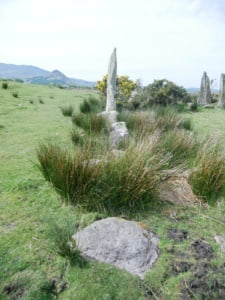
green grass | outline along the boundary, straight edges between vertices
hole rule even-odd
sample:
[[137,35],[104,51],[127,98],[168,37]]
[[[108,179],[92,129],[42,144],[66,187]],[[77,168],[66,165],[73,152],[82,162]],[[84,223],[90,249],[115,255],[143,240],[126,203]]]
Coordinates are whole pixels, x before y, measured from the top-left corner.
[[[179,253],[183,253],[182,259],[195,263],[190,248],[190,244],[197,239],[204,237],[207,242],[211,244],[216,255],[212,262],[215,267],[224,264],[224,256],[212,236],[225,233],[225,201],[218,202],[216,206],[184,208],[164,203],[153,203],[149,209],[128,212],[124,211],[123,217],[142,222],[160,237],[160,258],[155,264],[153,269],[147,273],[144,281],[123,271],[107,265],[95,262],[90,262],[82,267],[70,263],[68,257],[62,256],[57,249],[56,244],[48,234],[48,225],[45,220],[53,218],[60,226],[68,222],[82,228],[101,218],[107,217],[107,213],[87,212],[69,204],[64,204],[51,185],[46,182],[36,166],[36,147],[41,143],[54,142],[69,150],[74,149],[70,134],[73,127],[70,119],[63,117],[58,107],[72,103],[78,113],[81,101],[89,96],[91,91],[60,89],[53,87],[34,85],[27,85],[14,82],[10,82],[8,89],[0,89],[0,116],[1,120],[0,141],[0,236],[0,299],[53,299],[57,297],[62,300],[73,299],[77,300],[84,299],[136,299],[180,299],[182,280],[187,280],[191,276],[190,272],[181,273],[176,276],[170,271],[172,262],[179,258]],[[206,110],[200,109],[200,112],[190,113],[184,113],[192,119],[194,130],[200,136],[210,135],[214,136],[219,130],[221,134],[220,142],[224,144],[225,130],[225,110]],[[170,227],[188,231],[188,239],[182,242],[175,242],[168,238],[167,232]],[[12,96],[14,91],[18,91],[19,99]],[[39,103],[39,97],[44,100],[44,105]],[[213,275],[218,275],[216,269]]]

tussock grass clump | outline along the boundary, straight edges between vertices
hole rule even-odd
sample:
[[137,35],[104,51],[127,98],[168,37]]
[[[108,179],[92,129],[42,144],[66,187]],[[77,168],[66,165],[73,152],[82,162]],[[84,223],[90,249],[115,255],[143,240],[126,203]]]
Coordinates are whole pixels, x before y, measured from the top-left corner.
[[76,265],[83,266],[86,261],[84,259],[81,255],[79,250],[76,246],[75,242],[72,239],[72,235],[74,235],[78,229],[78,225],[73,223],[68,220],[64,220],[64,222],[60,224],[59,223],[52,220],[48,220],[47,225],[47,229],[46,234],[49,240],[51,240],[53,244],[53,250],[55,251],[61,256],[68,259],[72,265]]
[[155,123],[154,121],[155,128],[161,129],[162,131],[166,131],[171,130],[175,128],[178,128],[190,130],[191,128],[191,120],[186,118],[184,118],[178,114],[176,110],[168,106],[167,107],[155,106],[153,110],[155,114]]
[[209,203],[215,202],[222,191],[225,185],[225,149],[221,147],[217,139],[218,138],[211,138],[201,143],[196,159],[196,166],[192,172],[190,178],[190,182],[196,195],[200,196],[204,199]]
[[79,146],[83,146],[86,140],[85,137],[84,133],[83,133],[76,129],[72,129],[71,134],[71,139],[74,145],[77,146],[77,145]]
[[13,92],[12,95],[13,97],[18,98],[19,97],[18,92]]
[[63,115],[67,117],[67,116],[70,117],[72,116],[74,111],[74,107],[71,105],[63,105],[65,106],[61,106],[60,108]]
[[2,85],[3,90],[4,89],[8,89],[8,83],[7,82],[3,82]]
[[183,118],[174,108],[168,107],[154,106],[151,110],[131,112],[127,111],[123,111],[119,114],[118,119],[120,121],[124,121],[131,132],[135,132],[139,134],[148,134],[158,130],[165,132],[169,130],[180,128],[178,129],[182,129],[191,130],[192,127],[191,120],[187,118]]
[[102,106],[100,101],[94,97],[93,96],[89,96],[88,98],[83,101],[80,105],[80,112],[86,114],[93,113],[97,113],[101,111],[102,110]]
[[88,133],[100,133],[104,131],[107,127],[107,123],[106,119],[102,116],[101,115],[97,115],[94,113],[86,114],[80,113],[78,114],[74,114],[72,117],[72,122],[76,125],[81,128]]
[[84,148],[80,149],[73,155],[65,151],[54,145],[41,145],[38,150],[39,167],[45,178],[52,183],[56,190],[70,202],[76,205],[80,205],[90,210],[119,210],[137,208],[148,203],[156,198],[156,187],[160,180],[161,171],[168,162],[168,158],[164,157],[158,150],[158,140],[146,139],[136,144],[130,145],[123,156],[108,159],[107,153],[98,160],[93,159],[92,151]]
[[179,164],[187,164],[189,160],[194,159],[198,149],[198,144],[194,138],[192,133],[186,132],[188,131],[178,129],[174,129],[166,132],[162,134],[161,139],[161,145],[164,149],[165,153],[169,153],[172,155],[170,160],[170,164],[171,166],[175,166]]
[[127,111],[122,111],[118,116],[118,120],[126,122],[126,125],[129,131],[139,133],[147,132],[149,133],[153,131],[154,129],[154,116],[152,111],[148,110],[149,111],[137,111],[133,112]]

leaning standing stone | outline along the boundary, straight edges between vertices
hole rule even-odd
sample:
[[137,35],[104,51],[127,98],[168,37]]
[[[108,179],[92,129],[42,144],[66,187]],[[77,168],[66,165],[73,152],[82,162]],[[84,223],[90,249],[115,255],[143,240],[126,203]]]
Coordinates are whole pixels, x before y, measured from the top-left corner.
[[224,107],[225,105],[225,74],[221,74],[220,83],[220,88],[219,97],[218,106]]
[[109,264],[125,270],[132,274],[138,275],[139,277],[143,279],[145,274],[152,266],[158,257],[158,250],[157,245],[159,241],[158,237],[151,232],[139,223],[133,221],[129,221],[119,218],[107,218],[96,222],[95,222],[74,235],[72,237],[75,241],[77,246],[80,250],[82,255],[90,259],[95,260]]
[[202,78],[201,82],[201,86],[198,100],[198,104],[201,105],[205,105],[211,103],[211,99],[210,82],[209,77],[208,77],[206,72],[204,72]]

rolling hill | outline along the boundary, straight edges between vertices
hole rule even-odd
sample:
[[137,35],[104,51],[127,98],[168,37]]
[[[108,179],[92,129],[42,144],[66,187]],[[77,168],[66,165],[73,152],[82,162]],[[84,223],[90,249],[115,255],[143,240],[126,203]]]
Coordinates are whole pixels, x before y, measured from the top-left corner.
[[24,81],[29,83],[40,84],[51,84],[67,86],[73,85],[83,87],[94,87],[97,82],[87,81],[82,79],[70,78],[61,72],[57,70],[52,71],[52,72],[39,68],[35,66],[27,65],[18,65],[12,64],[0,63],[0,78],[9,79],[20,79]]

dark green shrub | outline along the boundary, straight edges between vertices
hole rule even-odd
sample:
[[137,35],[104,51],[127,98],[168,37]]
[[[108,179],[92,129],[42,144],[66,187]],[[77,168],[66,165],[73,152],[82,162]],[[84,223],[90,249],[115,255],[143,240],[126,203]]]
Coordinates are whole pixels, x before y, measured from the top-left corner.
[[162,80],[154,80],[154,82],[145,87],[143,92],[143,96],[145,99],[145,103],[149,105],[161,105],[165,106],[169,104],[175,104],[179,102],[180,101],[187,103],[190,99],[189,95],[183,87],[178,86],[174,83],[165,79],[160,79]]
[[12,95],[13,97],[18,98],[19,96],[18,97],[18,92],[13,92]]
[[60,108],[63,115],[66,116],[70,117],[72,116],[74,111],[74,107],[72,105],[69,105],[65,106],[61,106]]
[[8,89],[8,83],[7,82],[3,82],[2,85],[3,90],[4,89]]

